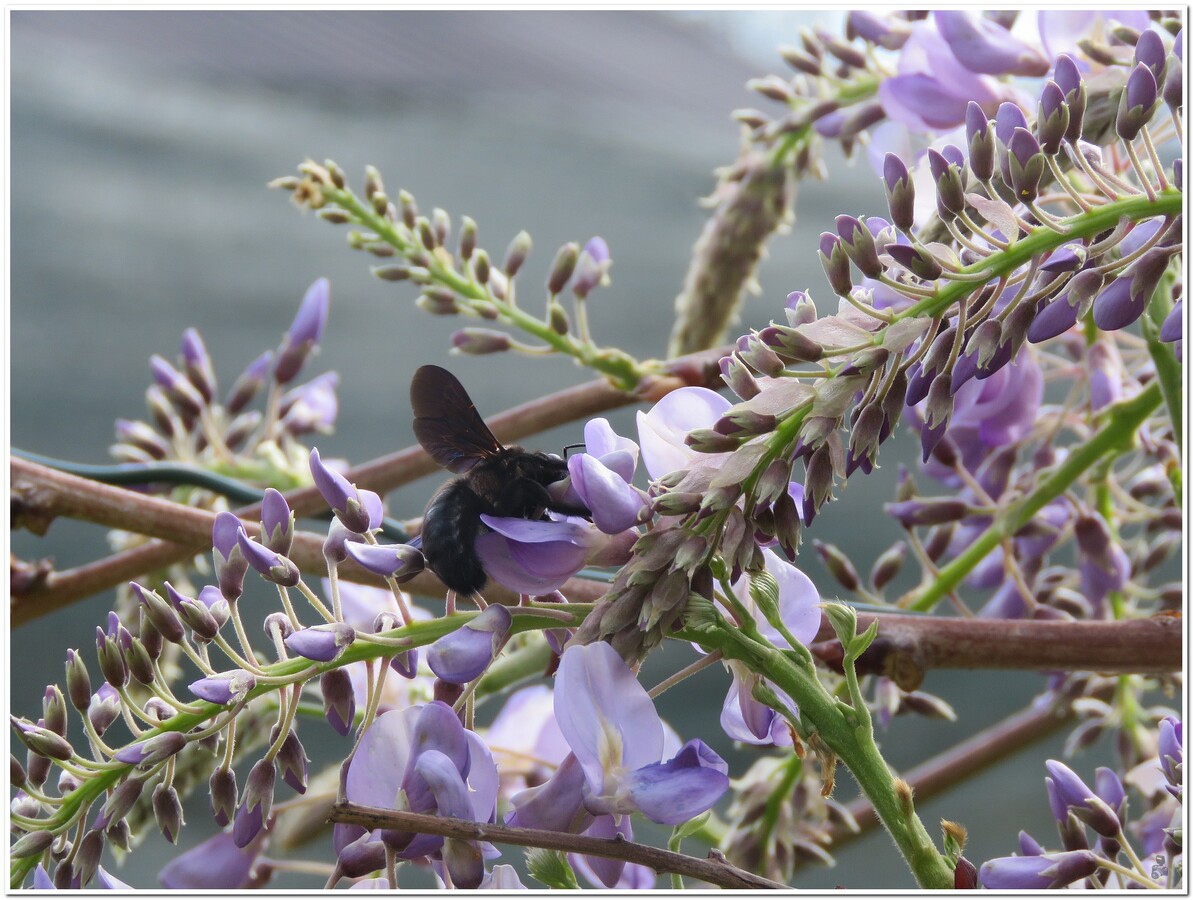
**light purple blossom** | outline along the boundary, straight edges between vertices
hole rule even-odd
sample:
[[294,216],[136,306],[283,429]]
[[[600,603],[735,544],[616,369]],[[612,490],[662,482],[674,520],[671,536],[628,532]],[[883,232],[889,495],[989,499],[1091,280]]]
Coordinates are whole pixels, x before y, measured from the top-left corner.
[[312,448],[309,460],[310,470],[319,493],[335,513],[342,524],[354,533],[361,533],[378,528],[383,517],[383,508],[380,497],[375,492],[359,489],[336,470],[322,461],[317,448]]
[[1175,716],[1167,716],[1159,722],[1158,737],[1158,754],[1161,767],[1168,781],[1170,792],[1179,798],[1183,785],[1183,722]]
[[289,650],[297,655],[313,661],[322,662],[329,662],[338,658],[355,640],[355,631],[350,625],[340,622],[335,622],[302,629],[295,631],[284,639],[284,644]]
[[671,472],[689,469],[697,461],[712,464],[716,455],[701,454],[686,445],[684,440],[688,432],[701,428],[710,428],[732,406],[728,400],[711,390],[699,387],[684,387],[670,393],[657,402],[648,413],[637,412],[637,422],[642,461],[652,479],[657,479]]
[[274,377],[278,384],[286,384],[297,375],[308,356],[321,338],[327,322],[330,299],[330,286],[327,278],[319,278],[308,288],[295,318],[286,333],[276,358]]
[[1090,38],[1099,43],[1106,43],[1113,21],[1139,31],[1148,29],[1150,21],[1145,10],[1069,9],[1046,9],[1038,14],[1039,31],[1047,56],[1054,59],[1061,54],[1067,54],[1079,61],[1079,65],[1089,69],[1078,43],[1084,38]]
[[491,531],[478,537],[475,546],[485,571],[496,581],[512,590],[531,595],[547,594],[558,589],[587,564],[614,564],[625,559],[636,535],[632,530],[613,536],[604,535],[590,523],[578,517],[566,517],[544,521],[483,515],[479,518]]
[[235,670],[196,680],[189,685],[190,692],[201,699],[222,705],[237,702],[256,686],[256,679],[251,673],[241,670]]
[[990,860],[982,865],[979,872],[979,881],[984,888],[991,890],[1045,890],[1063,887],[1092,874],[1098,869],[1097,857],[1089,850],[1071,851],[1038,855],[1003,857]]
[[461,627],[434,642],[427,650],[427,663],[438,678],[451,684],[462,685],[480,676],[491,663],[499,649],[504,643],[512,622],[512,616],[508,608],[500,604],[491,604],[481,613]]
[[160,872],[159,881],[166,888],[172,890],[235,890],[259,886],[260,880],[254,877],[253,867],[266,844],[265,832],[244,848],[237,847],[230,832],[220,832],[197,846],[175,857]]
[[[722,707],[720,722],[727,735],[740,742],[759,745],[791,746],[792,740],[786,720],[779,712],[755,699],[751,692],[759,677],[739,663],[730,662],[729,667],[733,680]],[[806,645],[814,641],[821,623],[820,596],[812,581],[800,570],[768,549],[763,551],[767,570],[778,582],[778,613],[785,626],[799,642]],[[791,649],[790,643],[763,615],[750,595],[748,575],[743,575],[733,586],[735,595],[752,614],[760,633],[781,649]],[[797,711],[793,700],[771,683],[770,688],[784,701],[793,716]]]
[[1008,96],[1006,90],[990,77],[971,71],[958,59],[941,33],[928,21],[915,23],[911,36],[901,50],[897,74],[880,82],[878,96],[888,117],[920,133],[951,129],[964,123],[968,102],[973,101],[989,111]]
[[[497,769],[486,745],[475,733],[465,730],[449,706],[437,701],[418,707],[390,711],[378,717],[366,731],[350,763],[345,780],[345,794],[349,800],[373,806],[466,818],[481,822],[493,822],[499,781]],[[384,831],[381,837],[395,847],[401,859],[415,859],[434,854],[441,855],[458,887],[476,887],[484,876],[479,851],[465,842],[429,835]]]
[[[592,833],[615,828],[626,834],[629,813],[640,812],[660,824],[678,824],[710,808],[728,788],[727,765],[700,740],[689,741],[669,761],[661,762],[666,746],[665,730],[648,695],[621,658],[607,643],[571,646],[564,652],[556,678],[554,711],[558,725],[571,750],[548,782],[514,796],[508,821],[515,825]],[[588,861],[604,885],[616,884],[622,873],[621,862]]]
[[958,61],[971,72],[994,75],[1014,75],[1032,77],[1044,75],[1050,68],[1049,63],[1038,50],[1015,37],[1004,27],[988,18],[960,10],[938,11],[934,13],[935,22],[941,35]]

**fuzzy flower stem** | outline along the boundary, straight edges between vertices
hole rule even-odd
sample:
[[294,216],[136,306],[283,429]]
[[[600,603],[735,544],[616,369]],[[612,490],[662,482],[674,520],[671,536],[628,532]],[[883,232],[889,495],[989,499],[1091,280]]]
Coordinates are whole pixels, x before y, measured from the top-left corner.
[[1006,249],[1009,245],[1008,241],[997,238],[977,224],[964,208],[959,215],[962,222],[972,231],[993,246],[1001,250]]
[[297,587],[310,604],[323,619],[328,622],[343,621],[341,619],[336,618],[334,613],[326,607],[322,601],[303,580],[300,580]]
[[[1175,216],[1181,212],[1184,192],[1170,189],[1160,193],[1153,202],[1142,195],[1120,199],[1089,211],[1075,214],[1064,221],[1071,231],[1065,236],[1043,226],[1034,229],[1005,250],[989,254],[986,258],[964,268],[967,273],[988,269],[991,276],[1009,275],[1021,266],[1066,242],[1092,236],[1113,228],[1123,219],[1137,221],[1158,216]],[[909,318],[939,315],[974,290],[970,284],[954,281],[940,287],[934,297],[919,301],[894,317],[897,322]],[[875,343],[880,345],[878,335]]]
[[[569,335],[558,334],[548,323],[534,317],[508,301],[498,299],[471,279],[432,255],[427,266],[433,279],[469,301],[482,301],[493,308],[504,320],[539,339],[557,351],[571,356],[604,375],[614,384],[626,390],[633,389],[648,371],[647,367],[621,352],[585,345]],[[325,198],[341,207],[403,255],[413,249],[391,221],[375,212],[372,207],[348,189],[339,189],[330,184],[322,187]]]
[[750,635],[721,621],[682,632],[683,639],[695,640],[708,648],[720,648],[727,658],[742,660],[789,695],[799,707],[801,720],[816,730],[827,745],[846,765],[873,806],[922,889],[951,889],[954,875],[947,862],[934,845],[922,823],[911,807],[910,798],[900,793],[893,774],[879,752],[867,722],[855,719],[861,710],[856,710],[853,722],[819,681],[812,665],[799,665],[757,633]]
[[1156,196],[1156,190],[1134,147],[1133,141],[1123,141],[1127,154],[1132,166],[1150,201],[1155,202]]
[[1006,536],[1013,535],[1049,502],[1064,493],[1081,475],[1109,453],[1131,447],[1136,432],[1150,414],[1160,406],[1162,397],[1159,385],[1153,382],[1133,398],[1109,408],[1104,426],[1086,442],[1072,450],[1059,465],[1030,492],[996,516],[989,527],[963,552],[942,569],[934,581],[920,593],[911,595],[901,606],[920,612],[930,611],[939,600],[955,588]]
[[260,676],[266,674],[265,670],[257,663],[249,661],[239,654],[234,649],[222,635],[217,634],[213,641],[228,657],[234,663],[239,667],[251,673],[256,676]]
[[653,700],[672,687],[702,670],[711,666],[723,659],[722,652],[718,650],[705,656],[668,677],[648,691],[648,696]]
[[1098,861],[1099,866],[1107,869],[1130,881],[1134,882],[1144,888],[1157,890],[1164,889],[1162,885],[1158,884],[1136,870],[1128,868],[1099,856]]
[[1046,155],[1047,162],[1057,184],[1061,186],[1070,199],[1084,212],[1088,212],[1093,207],[1070,182],[1066,173],[1061,170],[1055,155]]

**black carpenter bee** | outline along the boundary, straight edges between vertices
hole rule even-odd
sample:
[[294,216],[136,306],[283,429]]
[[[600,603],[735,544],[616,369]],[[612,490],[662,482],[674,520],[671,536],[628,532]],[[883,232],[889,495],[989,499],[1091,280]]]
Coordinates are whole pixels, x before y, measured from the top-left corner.
[[558,501],[549,494],[546,486],[568,477],[567,463],[560,457],[517,447],[503,447],[486,425],[463,386],[454,375],[439,366],[427,365],[416,370],[410,389],[415,434],[423,449],[441,466],[462,477],[451,480],[434,494],[424,512],[420,546],[428,566],[449,589],[464,595],[478,593],[488,580],[475,548],[476,539],[484,527],[480,515],[534,519],[544,518],[547,510],[588,517],[592,513],[584,506]]

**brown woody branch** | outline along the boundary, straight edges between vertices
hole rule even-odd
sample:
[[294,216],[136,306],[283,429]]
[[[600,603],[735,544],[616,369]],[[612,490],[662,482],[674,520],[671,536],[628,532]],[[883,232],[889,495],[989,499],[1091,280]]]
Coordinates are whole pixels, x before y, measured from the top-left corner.
[[342,802],[334,805],[329,821],[360,825],[370,830],[378,828],[417,832],[467,840],[509,844],[623,860],[647,866],[657,873],[672,873],[687,876],[728,889],[770,889],[789,890],[788,886],[733,866],[714,850],[708,859],[701,859],[621,839],[608,839],[543,830],[482,823],[410,812],[364,806]]
[[[1183,622],[1181,616],[1163,615],[1125,621],[1088,621],[969,619],[889,614],[858,614],[859,633],[877,619],[879,623],[878,636],[857,662],[858,674],[886,674],[905,690],[915,690],[930,669],[1029,669],[1152,674],[1181,671]],[[823,662],[839,671],[842,657],[841,646],[827,622],[823,620],[813,652]]]
[[[10,574],[12,624],[18,625],[153,571],[184,561],[210,548],[210,521],[183,517],[182,510],[199,511],[129,491],[105,495],[89,492],[88,498],[75,501],[47,494],[47,478],[32,479],[29,462],[12,459],[13,522],[43,534],[55,515],[75,515],[108,525],[110,517],[119,517],[121,524],[111,526],[154,536],[155,540],[67,571],[47,572],[44,565],[16,565]],[[733,349],[721,347],[666,362],[663,374],[644,378],[634,396],[615,389],[603,378],[532,400],[494,416],[488,423],[498,438],[509,443],[554,426],[642,400],[655,400],[675,389],[689,385],[715,386],[719,381],[718,360]],[[357,466],[345,474],[360,487],[384,494],[439,468],[417,445]],[[298,518],[320,511],[326,505],[315,488],[309,487],[290,491],[284,496]],[[306,535],[294,561],[305,571],[324,571],[321,554]],[[593,601],[603,593],[603,585],[575,579],[564,587],[575,602]],[[408,586],[416,592],[438,591],[437,580],[427,572]],[[354,567],[345,567],[344,576],[365,582],[376,580]],[[237,515],[250,520],[259,514],[259,503],[236,509]],[[151,499],[169,506],[146,506],[146,516],[139,518],[134,511]],[[494,600],[511,600],[513,595],[498,589],[491,591]],[[18,475],[23,471],[28,476],[22,494],[17,493]],[[77,489],[96,482],[80,479],[70,483]],[[115,503],[111,514],[100,507]]]
[[[926,615],[858,614],[859,628],[865,629],[875,617],[879,622],[878,637],[858,662],[858,672],[887,674],[906,690],[915,689],[929,669],[1042,669],[1075,671],[1159,673],[1181,670],[1181,618],[1166,616],[1120,622],[948,619]],[[126,530],[160,531],[178,542],[167,547],[187,547],[192,555],[209,549],[214,513],[85,479],[19,459],[12,459],[13,524],[41,523],[56,515],[78,516]],[[11,610],[14,626],[147,571],[130,565],[127,552],[70,571],[41,573],[18,590],[14,582]],[[290,556],[303,572],[317,576],[326,573],[320,534],[298,532]],[[842,649],[825,621],[812,651],[828,666],[839,668]],[[562,589],[573,602],[595,602],[608,588],[602,583],[574,577]],[[444,588],[432,573],[426,571],[404,586],[414,593],[440,595]],[[345,579],[381,585],[380,579],[347,562],[340,568]],[[517,595],[494,584],[486,590],[486,599],[516,604]],[[259,527],[250,520],[245,528],[255,536]]]

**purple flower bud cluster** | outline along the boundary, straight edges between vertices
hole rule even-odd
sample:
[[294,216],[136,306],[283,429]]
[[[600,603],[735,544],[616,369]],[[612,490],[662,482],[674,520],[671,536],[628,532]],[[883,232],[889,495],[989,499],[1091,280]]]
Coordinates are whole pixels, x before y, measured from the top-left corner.
[[150,421],[119,419],[116,423],[116,442],[110,450],[115,457],[123,462],[144,463],[177,461],[206,467],[218,461],[226,467],[230,458],[276,465],[278,456],[262,456],[264,443],[287,445],[311,431],[328,432],[333,428],[337,412],[335,392],[339,376],[329,372],[289,390],[267,406],[266,415],[249,407],[268,385],[273,393],[293,384],[311,354],[316,351],[326,325],[329,306],[328,280],[319,278],[307,291],[296,317],[276,351],[265,352],[247,367],[221,398],[213,361],[199,333],[194,328],[185,331],[177,364],[156,353],[149,360],[154,382],[146,393]]
[[[1064,763],[1049,759],[1045,781],[1050,808],[1056,820],[1063,850],[1047,851],[1030,834],[1019,832],[1019,855],[991,859],[981,866],[978,879],[984,888],[993,890],[1054,889],[1083,882],[1088,887],[1167,887],[1161,876],[1164,866],[1138,868],[1126,874],[1116,863],[1125,848],[1131,859],[1154,858],[1157,852],[1168,849],[1162,831],[1153,830],[1153,822],[1179,822],[1179,805],[1167,794],[1143,816],[1136,815],[1136,822],[1128,823],[1128,799],[1125,784],[1113,770],[1103,767],[1097,769],[1092,787]],[[1171,751],[1173,733],[1179,742],[1180,721],[1172,717],[1160,721],[1161,759],[1152,761],[1158,768],[1173,757],[1163,754]],[[1131,772],[1127,778],[1140,789],[1147,803],[1150,788],[1140,783]],[[1142,840],[1137,850],[1129,849],[1131,831]]]

